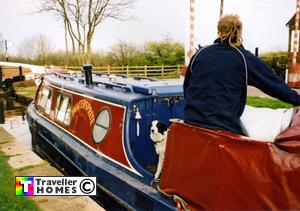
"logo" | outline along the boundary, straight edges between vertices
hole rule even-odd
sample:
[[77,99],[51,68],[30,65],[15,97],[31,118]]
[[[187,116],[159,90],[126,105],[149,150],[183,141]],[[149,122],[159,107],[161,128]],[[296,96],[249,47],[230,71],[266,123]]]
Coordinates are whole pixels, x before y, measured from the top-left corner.
[[16,195],[27,196],[33,196],[34,194],[34,177],[16,177]]
[[16,180],[16,196],[45,196],[47,195],[60,196],[70,195],[68,196],[83,195],[96,195],[96,177],[16,177],[15,182]]

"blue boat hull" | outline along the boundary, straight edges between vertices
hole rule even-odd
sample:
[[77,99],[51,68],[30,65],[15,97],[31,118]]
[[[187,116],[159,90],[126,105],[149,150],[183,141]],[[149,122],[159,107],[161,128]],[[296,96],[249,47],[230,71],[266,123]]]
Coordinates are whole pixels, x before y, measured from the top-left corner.
[[155,188],[148,184],[136,175],[112,162],[91,149],[62,130],[35,111],[33,104],[31,104],[28,109],[27,118],[32,136],[32,147],[35,152],[55,165],[63,172],[68,175],[75,176],[97,176],[97,195],[94,199],[108,210],[174,210],[176,209],[172,201],[159,194]]

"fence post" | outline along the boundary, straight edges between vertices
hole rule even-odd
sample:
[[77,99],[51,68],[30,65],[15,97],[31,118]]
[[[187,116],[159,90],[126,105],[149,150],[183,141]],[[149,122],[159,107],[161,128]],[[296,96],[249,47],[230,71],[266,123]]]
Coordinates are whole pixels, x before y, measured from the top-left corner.
[[147,65],[145,65],[144,68],[144,76],[147,77]]
[[177,76],[180,76],[181,75],[180,71],[181,69],[181,65],[178,65],[177,68]]
[[3,87],[3,77],[2,66],[0,66],[0,90],[1,92],[1,88]]
[[25,76],[23,75],[22,66],[19,66],[19,81],[25,81]]
[[164,76],[164,65],[161,66],[161,72],[163,78]]
[[19,66],[19,76],[22,76],[23,75],[22,70],[22,66]]
[[[4,108],[4,102],[0,97],[0,124],[4,124],[5,123]],[[1,65],[0,67],[2,68]]]
[[126,69],[126,74],[128,78],[129,76],[129,66],[127,64]]
[[12,96],[11,98],[12,94],[10,93],[8,94],[10,94],[8,98],[7,97],[6,106],[7,110],[14,110],[14,102]]
[[110,74],[110,65],[108,65],[107,68],[107,73]]

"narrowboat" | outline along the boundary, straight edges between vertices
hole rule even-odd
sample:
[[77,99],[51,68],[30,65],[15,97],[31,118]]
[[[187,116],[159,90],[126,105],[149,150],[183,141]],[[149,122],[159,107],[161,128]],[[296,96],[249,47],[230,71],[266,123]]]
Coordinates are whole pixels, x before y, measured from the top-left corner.
[[157,161],[157,156],[153,143],[150,139],[150,127],[152,120],[159,119],[168,125],[170,119],[183,117],[183,93],[181,80],[158,80],[140,77],[128,78],[122,75],[91,74],[91,66],[85,66],[85,75],[73,74],[62,74],[56,73],[45,75],[38,88],[35,100],[29,107],[27,117],[32,135],[32,147],[35,152],[48,159],[70,175],[76,175],[97,176],[98,190],[105,193],[127,209],[146,210],[171,210],[175,208],[172,201],[162,196],[151,184]]
[[[183,123],[184,100],[181,79],[173,80],[159,80],[139,77],[129,78],[122,75],[92,74],[92,67],[86,64],[83,68],[83,74],[61,74],[55,73],[46,75],[40,84],[34,101],[29,105],[27,118],[32,136],[32,148],[36,153],[52,162],[60,169],[69,175],[96,176],[98,193],[96,199],[109,210],[204,210],[275,210],[300,209],[300,126],[300,115],[295,117],[290,127],[277,136],[275,142],[265,142],[219,130],[205,129]],[[158,186],[152,184],[158,160],[154,144],[150,138],[150,128],[153,120],[158,120],[169,127],[168,131],[164,163]]]

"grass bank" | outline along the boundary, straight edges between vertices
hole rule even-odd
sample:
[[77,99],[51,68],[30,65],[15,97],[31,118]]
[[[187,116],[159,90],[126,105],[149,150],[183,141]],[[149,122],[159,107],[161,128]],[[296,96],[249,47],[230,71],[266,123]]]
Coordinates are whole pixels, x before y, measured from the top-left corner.
[[[23,196],[16,196],[15,183],[15,176],[14,176],[12,168],[9,166],[8,162],[9,156],[5,155],[4,153],[0,151],[0,211],[40,211],[41,209],[36,205],[34,201],[27,197]],[[1,144],[12,141],[13,138],[2,128],[0,126],[0,135],[1,133],[0,144]]]
[[292,106],[291,104],[285,103],[279,100],[270,98],[266,98],[250,96],[248,97],[247,98],[247,105],[255,107],[265,107],[274,109],[281,108],[291,108]]
[[13,88],[15,89],[15,94],[20,95],[18,96],[22,96],[32,99],[34,99],[37,89],[37,87],[35,86],[31,86],[33,87],[17,87]]

